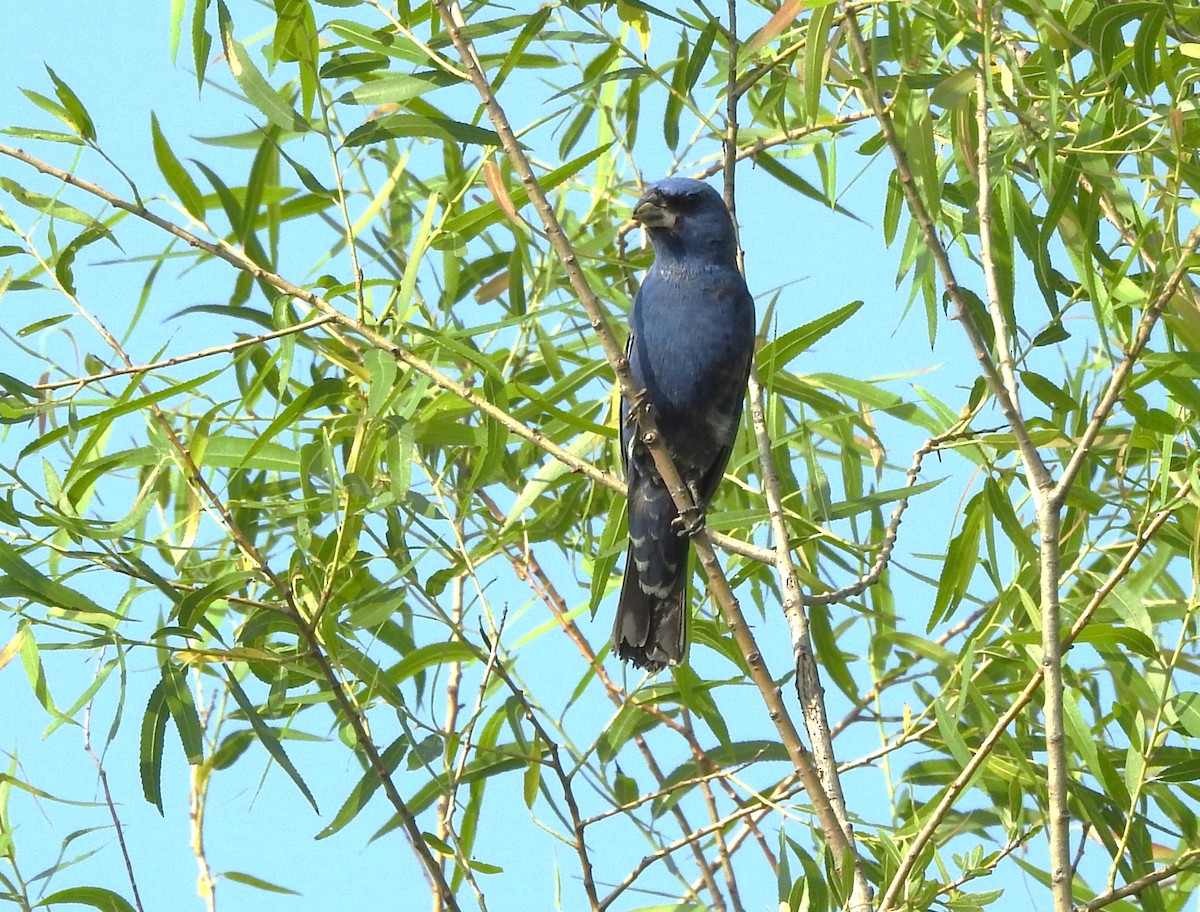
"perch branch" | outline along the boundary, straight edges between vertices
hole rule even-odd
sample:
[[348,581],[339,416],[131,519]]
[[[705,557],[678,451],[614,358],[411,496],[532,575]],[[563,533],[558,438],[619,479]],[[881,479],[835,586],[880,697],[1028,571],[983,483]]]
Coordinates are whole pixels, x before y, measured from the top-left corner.
[[[503,145],[504,151],[522,182],[575,293],[586,310],[597,337],[617,377],[623,396],[633,402],[638,392],[632,381],[627,360],[607,325],[603,307],[589,283],[568,240],[482,69],[477,65],[472,43],[463,33],[445,0],[433,2],[482,100],[485,109]],[[825,794],[819,776],[799,736],[732,591],[720,567],[707,532],[702,529],[691,539],[700,563],[706,571],[713,596],[720,605],[783,744],[801,776],[839,870],[854,853]],[[636,411],[640,433],[647,439],[659,472],[681,513],[695,506],[661,441],[652,415],[642,409]]]

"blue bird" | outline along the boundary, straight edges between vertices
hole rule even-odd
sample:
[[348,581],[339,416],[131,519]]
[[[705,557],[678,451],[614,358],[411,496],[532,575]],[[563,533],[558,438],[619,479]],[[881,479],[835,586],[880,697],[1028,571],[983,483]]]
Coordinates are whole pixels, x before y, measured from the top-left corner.
[[651,186],[633,209],[633,218],[647,230],[656,257],[632,304],[630,334],[626,350],[634,386],[643,391],[654,411],[661,437],[701,513],[698,517],[681,518],[623,400],[621,412],[622,457],[628,485],[629,548],[613,632],[613,650],[622,658],[653,672],[682,661],[686,652],[688,621],[689,534],[697,529],[721,479],[738,430],[755,340],[754,303],[736,263],[736,241],[731,217],[720,195],[708,183],[673,177]]

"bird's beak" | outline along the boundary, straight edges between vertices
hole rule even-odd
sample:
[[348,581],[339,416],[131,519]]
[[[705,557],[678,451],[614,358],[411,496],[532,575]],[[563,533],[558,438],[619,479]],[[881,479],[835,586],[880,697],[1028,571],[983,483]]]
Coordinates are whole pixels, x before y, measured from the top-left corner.
[[632,218],[647,228],[672,228],[676,223],[677,217],[665,204],[661,194],[655,192],[651,192],[638,201],[633,210]]

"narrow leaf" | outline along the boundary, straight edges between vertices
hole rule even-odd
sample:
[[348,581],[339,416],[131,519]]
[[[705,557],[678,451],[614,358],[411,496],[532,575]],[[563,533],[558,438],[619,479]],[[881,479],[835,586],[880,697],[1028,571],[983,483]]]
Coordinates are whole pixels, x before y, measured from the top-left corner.
[[296,785],[316,813],[320,813],[316,801],[308,787],[284,750],[273,730],[267,725],[248,698],[232,674],[228,674],[225,680],[231,694],[261,742],[270,754],[280,765]]
[[89,906],[104,912],[135,912],[134,908],[124,897],[106,888],[91,886],[79,886],[58,891],[42,899],[37,905],[49,907],[68,904]]
[[93,141],[97,138],[94,124],[82,102],[72,89],[56,75],[53,69],[46,65],[47,71],[55,87],[55,92],[70,117],[70,123],[79,133],[81,137],[88,141]]
[[142,719],[139,753],[139,765],[143,794],[147,801],[153,805],[163,814],[161,783],[162,760],[166,728],[169,711],[167,707],[165,682],[161,678],[152,692]]
[[271,123],[287,131],[305,132],[310,129],[309,125],[269,83],[258,69],[243,46],[233,37],[233,24],[224,0],[218,0],[218,17],[223,50],[232,75],[247,98]]
[[169,186],[189,214],[194,218],[202,221],[206,214],[203,195],[200,190],[170,147],[167,140],[161,131],[156,115],[152,111],[151,118],[152,139],[154,152],[158,166]]

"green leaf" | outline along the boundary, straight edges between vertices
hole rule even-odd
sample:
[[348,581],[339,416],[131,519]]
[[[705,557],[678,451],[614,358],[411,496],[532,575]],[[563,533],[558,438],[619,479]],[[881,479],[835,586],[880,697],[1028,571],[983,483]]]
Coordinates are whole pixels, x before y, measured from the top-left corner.
[[958,717],[951,718],[945,701],[941,699],[933,699],[933,707],[937,722],[937,730],[958,766],[964,768],[970,763],[973,753],[962,736],[959,728],[961,721]]
[[1051,408],[1067,413],[1074,411],[1078,406],[1074,399],[1063,389],[1046,378],[1032,371],[1019,371],[1022,384],[1028,388],[1038,399]]
[[677,149],[680,136],[680,121],[687,92],[686,80],[688,67],[688,43],[686,31],[682,31],[680,41],[673,69],[669,92],[667,96],[663,118],[663,132],[666,146],[673,151]]
[[180,598],[175,612],[179,625],[186,629],[195,629],[200,622],[205,612],[214,602],[242,589],[256,577],[251,570],[233,570],[221,574],[200,588],[184,595]]
[[1174,716],[1177,723],[1188,736],[1193,738],[1200,737],[1200,693],[1193,691],[1185,691],[1174,696],[1169,703],[1169,712]]
[[193,64],[196,73],[198,94],[203,89],[206,70],[211,50],[212,40],[205,27],[206,14],[211,0],[194,0],[192,23],[191,27],[192,37]]
[[169,22],[169,41],[170,59],[173,67],[176,63],[178,50],[182,34],[182,21],[186,6],[185,0],[171,0],[171,8]]
[[69,123],[85,141],[93,141],[97,138],[94,124],[82,102],[70,87],[58,77],[54,70],[47,65],[46,69],[55,87],[55,92],[69,117]]
[[82,249],[97,241],[105,238],[115,243],[115,239],[101,226],[92,226],[83,230],[64,247],[58,257],[54,267],[56,277],[67,291],[71,294],[75,293],[73,267],[75,258]]
[[815,124],[820,113],[820,100],[829,66],[828,43],[834,16],[837,11],[835,4],[824,4],[813,8],[807,27],[803,62],[805,78],[804,86],[805,104],[804,109],[808,123]]
[[142,718],[139,752],[139,768],[144,798],[163,814],[161,783],[162,761],[167,721],[170,716],[166,698],[166,681],[161,679],[152,691]]
[[[375,768],[368,768],[356,784],[330,823],[314,837],[319,840],[335,834],[355,819],[381,785],[380,775]],[[394,773],[407,751],[409,743],[407,736],[401,736],[393,741],[381,754],[381,761],[388,774]]]
[[500,137],[492,130],[452,120],[448,118],[405,113],[401,114],[389,114],[360,126],[347,135],[344,145],[351,148],[381,142],[391,138],[410,137],[437,139],[453,142],[497,147],[501,146]]
[[[661,789],[666,792],[676,785],[698,777],[713,768],[723,769],[744,764],[767,762],[788,762],[789,756],[782,744],[774,740],[755,740],[751,739],[719,746],[705,751],[705,762],[703,770],[694,759],[689,759],[678,766],[665,777]],[[655,816],[660,816],[667,811],[683,797],[680,790],[675,790],[653,801]]]
[[[107,424],[123,415],[140,411],[149,406],[204,385],[220,373],[219,369],[185,382],[156,391],[148,395],[123,401],[113,407],[77,420],[73,427],[60,427],[48,432],[26,445],[19,457],[23,458],[81,430]],[[138,388],[141,382],[136,376],[128,386],[128,392]]]
[[90,906],[102,912],[135,912],[134,907],[120,895],[106,888],[90,886],[79,886],[61,890],[43,898],[36,906],[45,907],[68,904]]
[[365,24],[346,20],[335,20],[328,23],[327,28],[339,37],[376,54],[399,59],[416,64],[427,65],[429,61],[426,54],[410,42],[403,40],[396,40],[396,34],[388,29],[373,28]]
[[112,626],[112,622],[121,616],[104,608],[87,596],[60,583],[55,576],[35,567],[26,561],[18,550],[12,546],[6,538],[0,536],[0,574],[3,578],[5,596],[25,598],[52,608],[68,612],[77,612],[77,618],[85,623],[108,628]]
[[1200,779],[1200,754],[1187,760],[1169,765],[1165,767],[1152,777],[1152,781],[1171,783],[1192,783]]
[[961,101],[973,93],[977,77],[977,69],[973,66],[965,66],[940,79],[930,93],[930,100],[934,105],[947,109],[952,109]]
[[773,369],[783,368],[801,353],[809,350],[821,339],[850,319],[863,305],[864,301],[856,300],[810,322],[787,332],[781,336],[763,345],[757,356],[757,360],[760,365],[766,365]]
[[152,111],[151,118],[152,141],[155,156],[159,169],[171,189],[189,214],[199,221],[204,221],[206,210],[203,195],[182,164],[171,149],[159,126],[156,115]]
[[[541,786],[542,762],[530,762],[527,767],[523,779],[523,797],[527,808],[532,810]],[[535,739],[534,753],[540,753],[540,747]]]
[[1021,523],[1006,492],[995,478],[988,478],[985,482],[985,490],[992,514],[999,522],[1005,534],[1024,560],[1031,564],[1038,560],[1038,548],[1035,542],[1033,530]]
[[298,891],[275,884],[249,874],[233,871],[222,871],[220,875],[222,879],[242,884],[262,891],[279,894],[299,896],[303,894]]
[[980,541],[985,516],[989,513],[985,495],[981,492],[973,496],[966,507],[962,530],[951,540],[943,565],[933,609],[926,631],[930,632],[954,610],[966,595],[978,562]]
[[310,412],[320,409],[333,403],[341,402],[345,394],[345,384],[341,379],[326,378],[318,381],[305,390],[277,415],[248,448],[243,458],[243,463],[249,462],[264,446],[285,429],[292,428],[294,423]]
[[1073,642],[1112,648],[1120,647],[1150,659],[1159,656],[1159,651],[1153,639],[1142,631],[1121,625],[1091,623],[1080,632]]
[[245,715],[256,735],[272,757],[289,776],[316,813],[320,813],[317,803],[307,785],[285,751],[272,729],[267,725],[248,698],[232,673],[228,673],[225,678],[226,685],[242,713]]
[[83,145],[83,141],[75,134],[32,128],[12,126],[1,128],[0,132],[21,138],[69,144],[78,146]]
[[416,287],[418,275],[423,259],[428,251],[434,218],[436,217],[439,197],[435,190],[428,198],[420,224],[414,236],[398,289],[395,304],[396,312],[402,315],[408,314]]
[[253,62],[243,46],[233,37],[233,23],[224,0],[218,0],[218,19],[223,50],[234,79],[245,94],[247,100],[265,116],[269,122],[287,131],[306,132],[312,128],[268,82]]
[[458,663],[472,663],[478,660],[477,650],[461,639],[438,643],[432,643],[412,650],[390,670],[388,676],[392,683],[397,685],[429,668]]
[[482,874],[498,874],[503,873],[504,868],[500,866],[480,861],[473,858],[467,860],[467,864],[472,870]]
[[9,178],[0,177],[0,186],[22,204],[52,218],[59,219],[81,225],[108,234],[108,229],[84,212],[58,200],[27,189]]
[[36,321],[23,327],[16,332],[17,338],[25,338],[29,336],[34,335],[43,330],[60,324],[71,319],[74,314],[66,313],[43,318]]
[[769,154],[765,152],[756,157],[756,163],[764,171],[788,187],[798,192],[803,196],[819,203],[827,208],[860,221],[855,215],[836,202],[828,198],[824,192],[803,178],[793,172]]
[[167,707],[179,733],[189,764],[195,765],[203,762],[203,732],[198,713],[191,691],[183,672],[168,662],[163,665],[162,672],[163,691]]
[[904,487],[871,493],[855,499],[832,503],[825,512],[829,520],[842,519],[861,514],[885,505],[912,498],[941,485],[947,479],[943,478]]
[[461,79],[441,69],[415,73],[384,73],[356,87],[339,98],[339,103],[366,105],[375,107],[387,104],[397,105],[414,98],[419,98],[440,87],[459,84]]
[[832,625],[829,606],[814,605],[809,607],[810,629],[814,650],[822,665],[840,691],[850,699],[858,699],[855,695],[861,693],[861,689],[856,683],[847,660],[850,656],[842,650],[838,643],[838,639]]
[[700,78],[710,60],[713,44],[720,25],[719,20],[711,19],[697,37],[688,62],[684,81],[683,90],[685,94],[690,94]]
[[[78,130],[72,120],[69,112],[59,103],[35,91],[27,89],[21,89],[22,94],[39,108],[73,129],[78,135]],[[77,141],[82,141],[80,136],[76,136]]]

